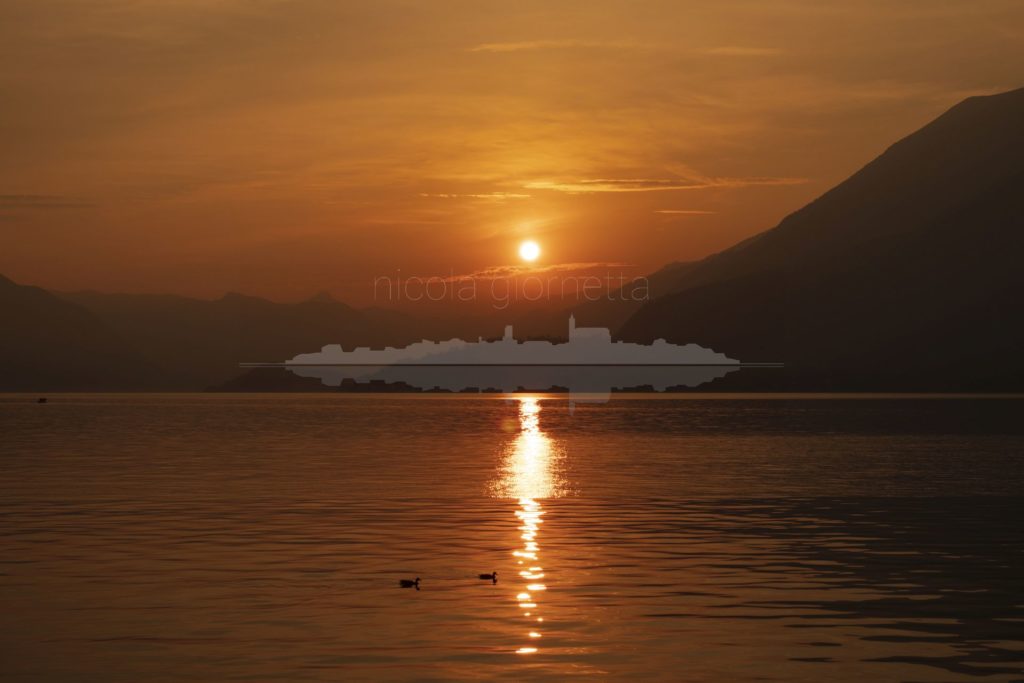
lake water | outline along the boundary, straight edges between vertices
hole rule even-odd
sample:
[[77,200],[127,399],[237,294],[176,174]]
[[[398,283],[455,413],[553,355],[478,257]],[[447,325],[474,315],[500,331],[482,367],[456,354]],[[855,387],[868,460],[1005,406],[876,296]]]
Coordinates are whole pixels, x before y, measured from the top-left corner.
[[[356,396],[332,395],[62,395],[41,406],[24,396],[0,396],[0,679],[7,681],[142,681],[563,680],[570,679],[709,681],[1021,681],[1024,664],[1024,399],[627,396],[604,403],[571,405],[561,397]],[[399,588],[398,579],[417,577],[421,589]],[[497,570],[497,584],[477,578]]]

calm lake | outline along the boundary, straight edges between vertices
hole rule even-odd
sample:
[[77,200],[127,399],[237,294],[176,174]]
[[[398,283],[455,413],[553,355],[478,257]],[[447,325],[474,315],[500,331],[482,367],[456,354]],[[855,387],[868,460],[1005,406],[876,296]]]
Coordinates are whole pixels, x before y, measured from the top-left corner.
[[[55,395],[43,406],[26,396],[0,395],[0,678],[4,681],[161,681],[546,680],[584,679],[694,681],[1021,681],[1024,672],[1024,400],[1011,398],[636,396],[572,405],[562,397],[276,395]],[[418,578],[421,589],[399,588],[399,579]],[[497,571],[497,583],[477,576]]]

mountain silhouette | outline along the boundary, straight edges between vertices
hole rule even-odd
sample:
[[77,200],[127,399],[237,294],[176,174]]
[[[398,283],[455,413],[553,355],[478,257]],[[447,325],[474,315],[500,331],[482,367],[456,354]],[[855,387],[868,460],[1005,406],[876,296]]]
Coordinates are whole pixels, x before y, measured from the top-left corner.
[[300,303],[279,303],[231,291],[215,301],[173,295],[84,292],[52,293],[36,287],[18,285],[0,276],[0,314],[11,333],[0,342],[0,390],[197,390],[226,386],[247,390],[300,389],[296,382],[279,381],[283,375],[239,369],[239,362],[274,362],[336,342],[348,349],[358,347],[403,346],[425,338],[496,338],[511,319],[533,338],[564,336],[565,314],[558,310],[532,310],[526,307],[449,318],[417,316],[397,310],[373,307],[358,310],[322,292]]
[[581,325],[604,327],[617,330],[649,300],[678,291],[685,276],[697,262],[672,262],[654,272],[630,282],[593,301],[588,301],[561,312],[561,317],[570,314],[575,315]]
[[[337,343],[350,350],[356,347],[402,346],[427,338],[434,339],[496,337],[510,320],[522,325],[525,334],[539,336],[557,328],[557,336],[564,335],[566,315],[558,311],[520,309],[465,315],[459,318],[418,317],[405,312],[375,307],[356,309],[322,292],[300,303],[280,303],[231,291],[215,301],[169,295],[78,292],[60,294],[66,301],[81,306],[125,340],[126,348],[134,349],[165,373],[154,389],[198,390],[220,386],[249,371],[239,370],[239,363],[280,361],[300,353],[314,351],[326,344]],[[282,390],[292,388],[293,383],[282,383]]]
[[190,389],[195,390],[221,384],[241,374],[238,363],[274,361],[317,348],[328,342],[341,343],[348,347],[408,343],[420,339],[419,332],[406,316],[373,310],[361,311],[321,294],[300,303],[280,303],[237,293],[229,293],[216,300],[203,300],[171,295],[80,293],[62,294],[67,300],[85,308],[167,375],[160,388]]
[[837,389],[1018,390],[1024,379],[1024,361],[1019,357],[1024,331],[1024,172],[1024,88],[997,95],[967,99],[915,133],[903,139],[844,182],[786,218],[776,227],[682,269],[671,293],[662,294],[636,311],[617,332],[621,339],[644,342],[660,337],[676,342],[694,340],[746,362],[784,361],[787,370],[774,374],[774,388]]
[[13,391],[144,389],[162,381],[163,377],[158,368],[135,351],[129,343],[93,314],[38,287],[19,285],[0,275],[0,311],[3,317],[4,333],[0,337],[0,390]]

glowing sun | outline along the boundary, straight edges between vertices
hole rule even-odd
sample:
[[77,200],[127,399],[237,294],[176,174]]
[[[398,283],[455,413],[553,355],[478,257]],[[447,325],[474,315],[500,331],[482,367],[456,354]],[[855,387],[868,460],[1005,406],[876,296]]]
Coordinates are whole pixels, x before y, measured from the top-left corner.
[[539,245],[533,241],[523,241],[519,248],[519,255],[524,261],[531,262],[536,260],[539,256],[541,251]]

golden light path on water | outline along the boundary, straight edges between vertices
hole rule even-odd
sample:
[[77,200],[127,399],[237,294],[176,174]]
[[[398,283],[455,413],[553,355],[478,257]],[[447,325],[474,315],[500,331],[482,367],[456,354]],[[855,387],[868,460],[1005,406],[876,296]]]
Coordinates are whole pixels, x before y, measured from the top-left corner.
[[545,620],[541,612],[540,595],[546,590],[539,538],[544,513],[541,500],[559,495],[559,489],[555,473],[555,461],[558,454],[553,442],[540,428],[541,402],[535,397],[520,397],[519,402],[519,432],[506,454],[501,478],[497,484],[496,491],[499,495],[518,499],[518,508],[515,513],[519,523],[521,546],[513,552],[520,578],[515,596],[525,624],[526,643],[515,651],[519,654],[533,654],[539,651],[538,641],[542,638],[541,626]]

